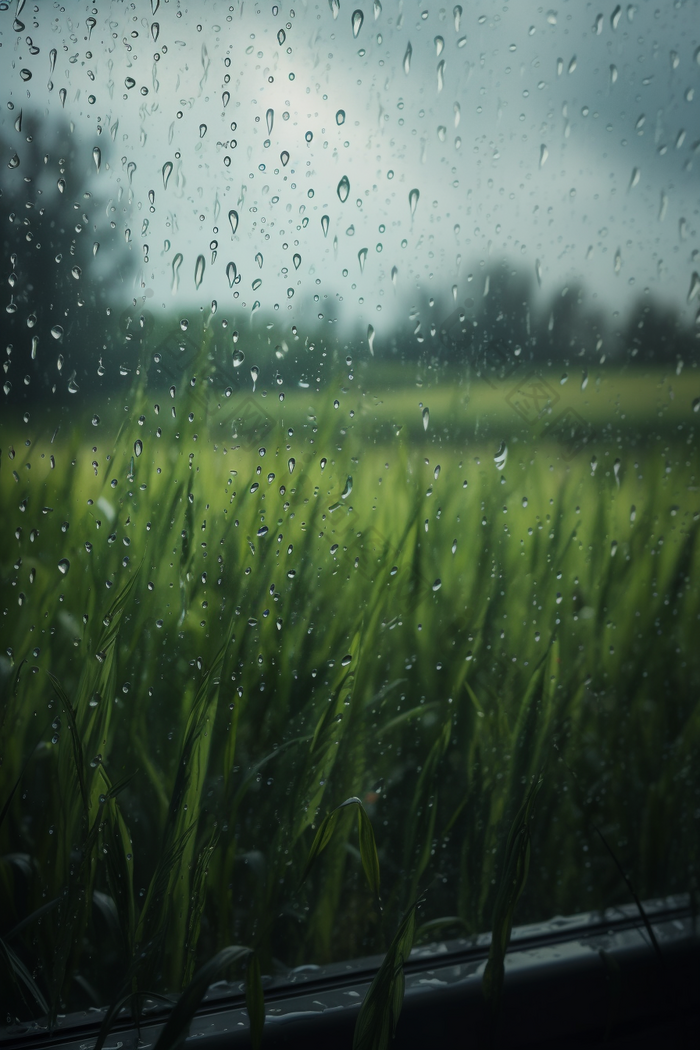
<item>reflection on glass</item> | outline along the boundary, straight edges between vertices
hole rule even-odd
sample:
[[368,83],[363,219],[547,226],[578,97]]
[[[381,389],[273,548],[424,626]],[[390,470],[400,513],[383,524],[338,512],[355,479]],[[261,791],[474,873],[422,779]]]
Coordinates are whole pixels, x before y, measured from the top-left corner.
[[181,5],[154,0],[125,9],[1,7],[8,52],[0,78],[4,405],[0,422],[2,709],[0,784],[1,1003],[8,1026],[106,1004],[118,990],[178,993],[201,963],[231,943],[253,948],[266,975],[384,952],[417,899],[416,941],[473,936],[491,929],[522,804],[533,800],[517,846],[531,859],[514,919],[534,922],[629,900],[610,847],[643,899],[691,891],[696,852],[698,773],[698,382],[697,117],[700,65],[687,11],[628,6],[594,21],[584,5],[556,14],[527,1],[510,10],[381,5]]

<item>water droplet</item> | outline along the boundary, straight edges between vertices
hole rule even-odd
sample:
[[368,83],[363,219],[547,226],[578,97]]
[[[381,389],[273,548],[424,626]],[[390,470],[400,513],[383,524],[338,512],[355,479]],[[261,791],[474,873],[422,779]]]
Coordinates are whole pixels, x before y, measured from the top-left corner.
[[197,258],[195,268],[194,278],[196,290],[200,287],[203,279],[205,268],[205,260],[204,256],[200,254]]
[[621,16],[621,6],[617,5],[614,10],[611,16],[611,26],[613,30],[617,29]]
[[333,18],[337,19],[340,9],[340,0],[329,0],[329,5]]
[[292,474],[295,468],[296,463],[294,458],[290,458],[288,461],[288,468],[290,475]]
[[460,23],[462,14],[462,7],[458,5],[454,7],[453,12],[455,31],[459,32]]
[[343,203],[347,200],[350,190],[350,183],[346,174],[340,180],[337,187],[337,194],[341,202]]
[[437,90],[439,94],[442,91],[444,86],[444,75],[445,61],[441,59],[438,64],[437,71]]
[[282,46],[286,40],[286,35],[284,30],[280,29],[277,34],[278,45]]
[[167,189],[167,185],[171,174],[173,170],[173,163],[170,161],[166,161],[162,168],[162,174],[164,189]]
[[660,205],[658,217],[659,221],[664,221],[666,214],[668,206],[668,198],[667,194],[663,191],[661,191],[660,201]]
[[598,464],[596,455],[592,456],[590,464],[591,468],[591,475],[594,475]]
[[522,506],[523,508],[527,508],[528,504],[528,499],[525,495],[522,498]]
[[397,283],[398,271],[396,266],[393,266],[391,272],[391,280],[395,287]]
[[361,9],[356,9],[352,15],[352,27],[353,37],[357,38],[361,29],[364,19],[364,15]]
[[618,71],[615,65],[610,65],[610,78],[611,84],[615,84],[618,79]]
[[628,191],[637,186],[640,180],[640,168],[635,167],[632,172],[629,185],[628,187]]
[[283,166],[285,166],[288,164],[290,156],[288,151],[284,150],[280,155],[280,159]]
[[63,194],[66,188],[66,184],[65,179],[59,178],[57,181],[57,187],[60,193]]
[[409,201],[411,216],[414,216],[419,199],[420,194],[418,189],[415,188],[410,190],[409,195]]
[[67,574],[70,568],[70,563],[68,559],[64,558],[58,562],[58,569],[63,575]]
[[175,256],[172,263],[172,274],[173,276],[171,288],[171,293],[175,294],[177,291],[179,283],[179,269],[183,261],[183,254],[178,252]]
[[368,253],[368,248],[362,248],[358,253],[358,257],[360,268],[361,273],[364,272],[364,269]]
[[441,36],[437,36],[434,38],[434,42],[436,49],[436,56],[439,57],[444,49],[444,38]]
[[270,135],[273,127],[274,119],[274,112],[272,108],[268,108],[266,112],[266,123],[268,135]]
[[20,160],[19,156],[15,153],[10,159],[7,165],[8,168],[13,169],[17,168],[20,164]]
[[548,159],[549,153],[546,145],[542,144],[540,150],[540,154],[539,165],[540,169],[542,168]]
[[539,288],[542,286],[542,269],[540,260],[536,259],[535,265],[536,277]]
[[404,56],[403,61],[403,66],[404,72],[407,76],[410,72],[410,68],[412,53],[412,47],[410,42],[408,42]]
[[229,262],[226,268],[226,274],[228,279],[229,285],[232,288],[235,282],[237,275],[237,269],[235,263]]
[[351,494],[353,486],[353,481],[352,476],[348,476],[346,480],[345,486],[343,491],[341,494],[341,499],[345,499]]
[[199,125],[199,136],[201,140],[205,135],[208,129],[207,130],[207,126],[204,122]]
[[62,87],[59,91],[59,98],[64,108],[67,95],[67,89]]
[[234,367],[240,367],[246,357],[243,351],[239,349],[235,349],[232,356],[232,362]]
[[494,457],[494,463],[497,469],[501,472],[505,467],[508,453],[507,444],[502,441]]
[[434,582],[432,586],[432,588],[433,592],[437,592],[441,587],[441,579],[437,578]]
[[610,549],[610,553],[611,557],[614,557],[617,551],[618,545],[618,544],[616,540],[612,540]]
[[695,298],[700,296],[700,276],[697,272],[693,272],[691,279],[690,286],[687,298],[687,302],[691,302]]
[[250,370],[250,374],[253,382],[253,389],[255,389],[256,382],[259,376],[259,369],[257,366],[253,366]]
[[160,27],[158,22],[152,22],[150,29],[151,36],[154,43],[157,42],[159,35]]
[[63,336],[64,332],[63,327],[59,325],[55,325],[50,329],[50,333],[55,340],[61,340]]
[[140,438],[135,441],[133,448],[135,457],[139,457],[142,453],[143,449],[143,444]]
[[57,56],[57,48],[52,48],[49,53],[49,69],[50,73],[53,73]]
[[93,160],[95,164],[97,173],[99,173],[101,164],[101,151],[99,147],[95,146],[92,151]]
[[239,221],[239,216],[237,210],[229,210],[228,217],[232,232],[232,235],[235,235],[238,227]]
[[339,109],[336,113],[336,124],[339,126],[345,124],[346,115],[344,109]]
[[424,431],[427,431],[429,423],[429,407],[424,407],[422,411],[422,417],[423,427]]
[[618,248],[615,253],[614,260],[614,272],[617,274],[621,271],[621,250]]
[[369,348],[370,352],[373,357],[374,351],[373,347],[375,335],[375,330],[373,326],[369,323],[367,330],[367,336]]
[[324,236],[325,238],[328,232],[329,226],[329,216],[324,214],[321,218],[321,224]]
[[20,70],[20,76],[23,81],[27,82],[32,78],[32,74],[30,70],[24,68]]

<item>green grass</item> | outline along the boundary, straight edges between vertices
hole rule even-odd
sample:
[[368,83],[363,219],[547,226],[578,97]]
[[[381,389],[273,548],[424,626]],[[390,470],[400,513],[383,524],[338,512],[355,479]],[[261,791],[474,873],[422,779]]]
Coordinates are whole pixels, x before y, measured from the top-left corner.
[[[659,377],[622,392],[638,414],[622,438],[615,409],[601,413],[586,449],[569,459],[545,431],[510,426],[506,467],[493,464],[498,441],[451,426],[459,396],[497,416],[492,435],[510,418],[492,388],[414,390],[376,399],[363,392],[333,408],[333,393],[254,396],[266,416],[244,435],[213,388],[203,401],[186,377],[173,396],[142,381],[116,410],[105,404],[100,425],[66,415],[54,440],[55,420],[4,420],[0,476],[3,648],[0,738],[0,910],[5,951],[2,1008],[19,1018],[107,1003],[118,987],[164,994],[182,990],[202,964],[229,945],[253,947],[265,973],[385,951],[421,893],[416,938],[508,928],[514,913],[501,888],[511,849],[507,838],[532,782],[543,776],[528,836],[529,876],[515,915],[519,923],[629,900],[629,891],[594,828],[601,829],[642,898],[692,889],[698,864],[697,810],[700,785],[698,465],[686,388],[674,438],[642,425],[641,405],[658,403]],[[311,848],[322,822],[331,812],[330,833]],[[431,405],[430,425],[422,430],[420,400]],[[370,818],[378,852],[377,872],[366,817]]]

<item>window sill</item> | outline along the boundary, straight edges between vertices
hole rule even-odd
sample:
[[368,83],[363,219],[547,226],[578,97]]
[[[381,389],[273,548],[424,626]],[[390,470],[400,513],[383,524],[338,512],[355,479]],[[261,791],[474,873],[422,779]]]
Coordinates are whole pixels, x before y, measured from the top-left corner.
[[[594,1047],[607,1037],[606,1045],[619,1048],[657,1046],[664,1041],[690,1045],[700,1026],[700,941],[688,897],[677,897],[645,905],[664,958],[658,961],[633,905],[604,913],[591,913],[515,929],[508,952],[499,1047]],[[406,967],[406,993],[394,1045],[401,1050],[428,1046],[431,1040],[458,1038],[476,1047],[487,1044],[488,1017],[480,986],[489,942],[488,934],[472,942],[457,940],[414,950]],[[263,1047],[350,1047],[358,1011],[381,957],[316,970],[306,968],[282,984],[272,983],[266,990],[266,1018]],[[248,1022],[239,985],[213,987],[191,1027],[188,1044],[211,1050],[228,1050],[249,1045]],[[52,1036],[39,1026],[15,1026],[0,1033],[2,1047],[38,1050],[59,1045],[66,1050],[90,1050],[102,1011],[64,1019]],[[143,1050],[154,1045],[164,1022],[160,1014],[142,1025],[140,1038],[128,1021],[116,1024],[107,1040],[106,1050]]]

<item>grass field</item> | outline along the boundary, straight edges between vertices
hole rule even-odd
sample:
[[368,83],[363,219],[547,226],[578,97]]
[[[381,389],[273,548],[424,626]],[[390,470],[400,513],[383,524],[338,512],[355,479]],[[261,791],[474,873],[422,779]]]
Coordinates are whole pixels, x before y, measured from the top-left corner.
[[[534,812],[530,875],[516,918],[523,923],[627,900],[628,890],[593,828],[600,828],[643,898],[696,887],[700,796],[699,499],[693,376],[600,373],[582,387],[581,376],[539,375],[548,390],[534,412],[525,394],[509,396],[525,376],[494,385],[427,382],[372,394],[359,370],[321,392],[244,386],[226,394],[212,384],[140,387],[84,416],[6,417],[2,425],[2,701],[0,737],[0,915],[14,975],[0,995],[5,1014],[26,1017],[53,1010],[105,1003],[127,976],[133,986],[161,992],[181,989],[199,963],[228,943],[253,946],[266,973],[383,951],[420,891],[419,938],[489,930],[503,865],[506,834],[533,778],[544,775]],[[331,842],[300,885],[315,828],[333,808],[352,796],[360,798],[375,830],[381,878],[380,901],[364,879],[354,805],[340,812]]]

